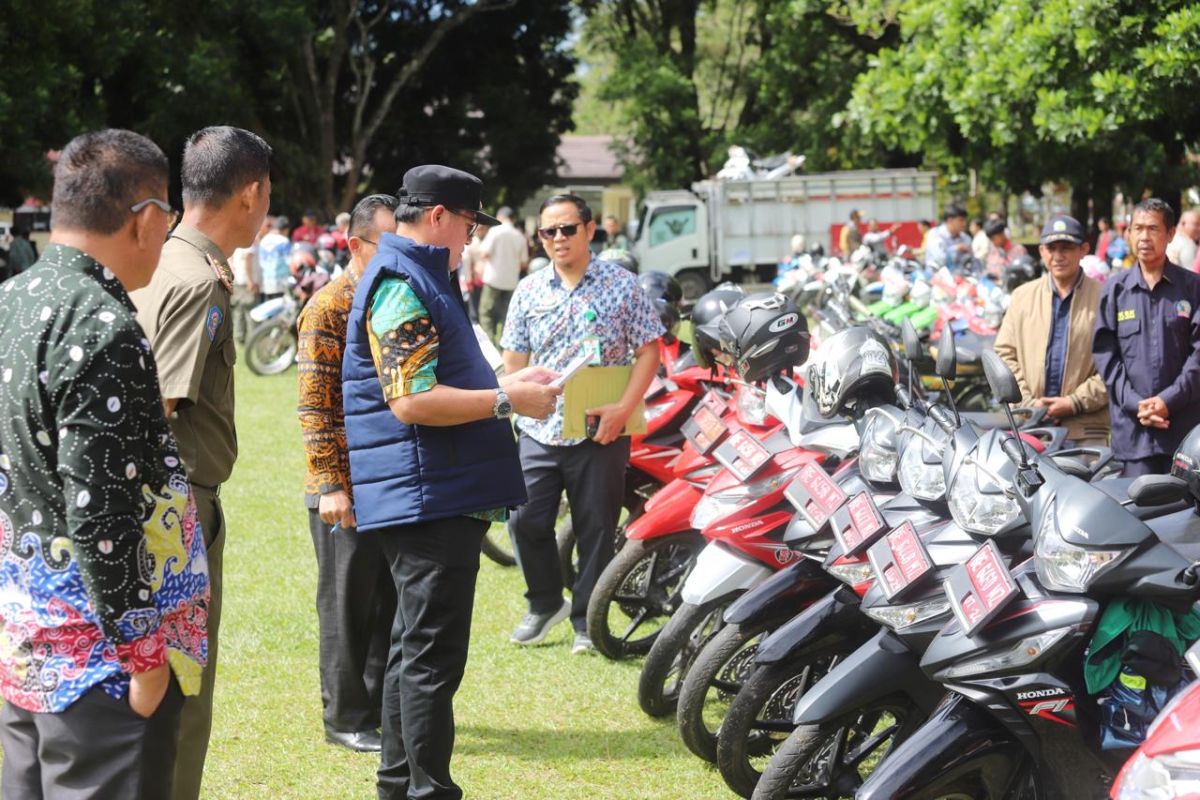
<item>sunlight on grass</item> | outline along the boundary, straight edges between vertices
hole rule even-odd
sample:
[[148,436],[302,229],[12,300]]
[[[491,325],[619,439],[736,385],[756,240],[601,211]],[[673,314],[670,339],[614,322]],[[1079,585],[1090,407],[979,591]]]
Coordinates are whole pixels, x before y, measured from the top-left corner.
[[[274,378],[255,377],[239,365],[237,379],[240,458],[231,481],[222,489],[229,529],[224,614],[213,740],[208,757],[206,798],[295,798],[373,798],[376,756],[353,753],[324,744],[318,691],[316,617],[314,607],[315,566],[302,497],[303,460],[296,414],[296,371]],[[470,799],[654,798],[659,800],[732,797],[716,773],[687,752],[677,737],[673,719],[650,720],[637,708],[636,691],[640,662],[611,663],[598,656],[571,657],[569,625],[559,626],[542,647],[521,651],[506,640],[524,610],[523,585],[516,568],[502,568],[485,559],[480,573],[470,663],[456,703],[458,730],[454,774]]]

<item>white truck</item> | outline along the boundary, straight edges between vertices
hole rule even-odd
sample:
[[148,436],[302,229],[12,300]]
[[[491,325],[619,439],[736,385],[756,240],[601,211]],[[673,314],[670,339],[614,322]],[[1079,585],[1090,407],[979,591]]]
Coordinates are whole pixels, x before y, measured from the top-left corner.
[[851,210],[858,209],[864,221],[874,218],[885,228],[899,222],[898,239],[919,247],[916,220],[936,218],[936,173],[905,169],[883,169],[802,175],[775,179],[736,181],[707,180],[693,184],[691,191],[656,191],[647,195],[632,247],[641,271],[658,270],[672,275],[680,282],[685,298],[694,299],[721,280],[771,279],[779,263],[791,255],[791,236],[802,234],[809,246],[820,242],[828,254],[832,252],[837,232],[847,221]]

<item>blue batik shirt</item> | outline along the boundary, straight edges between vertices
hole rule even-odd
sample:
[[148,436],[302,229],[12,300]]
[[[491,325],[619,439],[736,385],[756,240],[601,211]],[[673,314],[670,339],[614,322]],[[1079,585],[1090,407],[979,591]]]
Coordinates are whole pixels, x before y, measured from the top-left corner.
[[1064,299],[1051,281],[1052,308],[1050,337],[1047,345],[1045,375],[1045,391],[1047,397],[1057,397],[1061,395],[1063,374],[1066,360],[1070,326],[1070,311],[1075,288],[1083,278],[1082,270],[1074,285]]
[[[579,283],[571,289],[566,288],[553,265],[523,279],[514,292],[504,326],[501,345],[504,350],[530,354],[530,364],[561,372],[578,355],[585,339],[594,331],[600,338],[601,366],[631,365],[633,352],[665,334],[657,309],[640,289],[636,276],[620,266],[593,258]],[[545,420],[517,417],[517,429],[543,444],[557,446],[578,444],[584,439],[563,437],[563,400],[560,396],[555,412]],[[594,325],[589,319],[589,309],[596,317]]]

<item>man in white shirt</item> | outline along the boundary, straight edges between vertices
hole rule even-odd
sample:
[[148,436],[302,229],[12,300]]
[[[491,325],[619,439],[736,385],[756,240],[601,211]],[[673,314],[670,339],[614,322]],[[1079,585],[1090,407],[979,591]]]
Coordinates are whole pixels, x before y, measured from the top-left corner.
[[509,302],[529,259],[528,245],[525,235],[513,225],[513,210],[508,207],[502,207],[496,214],[502,225],[492,227],[484,238],[481,249],[486,258],[483,274],[483,287],[479,313],[481,326],[490,338],[499,344],[499,328],[507,314]]
[[1174,237],[1167,247],[1167,259],[1171,262],[1192,271],[1197,258],[1198,246],[1200,239],[1200,214],[1195,211],[1185,211],[1180,217]]

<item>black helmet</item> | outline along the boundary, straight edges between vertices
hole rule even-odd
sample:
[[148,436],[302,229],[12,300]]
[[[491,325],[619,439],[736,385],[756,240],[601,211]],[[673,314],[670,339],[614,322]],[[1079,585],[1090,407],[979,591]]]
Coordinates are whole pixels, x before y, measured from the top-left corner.
[[897,361],[886,339],[871,328],[859,326],[845,329],[824,340],[819,351],[820,360],[810,366],[807,378],[807,388],[816,402],[818,413],[827,418],[845,412],[865,399],[894,398],[895,386],[899,378]]
[[743,299],[744,291],[740,286],[730,283],[723,283],[700,297],[692,308],[691,317],[693,340],[693,354],[700,365],[706,367],[712,366],[708,353],[721,349],[719,323],[724,314]]
[[1187,482],[1194,502],[1200,507],[1200,425],[1190,431],[1175,451],[1170,474]]
[[1005,267],[1003,277],[1005,291],[1011,292],[1021,285],[1033,280],[1038,276],[1036,266],[1031,256],[1023,255],[1014,259]]
[[722,350],[735,359],[741,379],[748,381],[759,381],[803,363],[809,355],[809,335],[806,321],[791,299],[775,291],[750,294],[725,314],[720,324]]
[[602,251],[597,255],[597,259],[611,263],[624,268],[635,274],[638,272],[638,261],[628,250],[611,248]]
[[663,300],[673,305],[678,305],[682,299],[682,289],[676,280],[666,273],[659,271],[649,271],[638,275],[638,283],[644,293],[653,301]]

